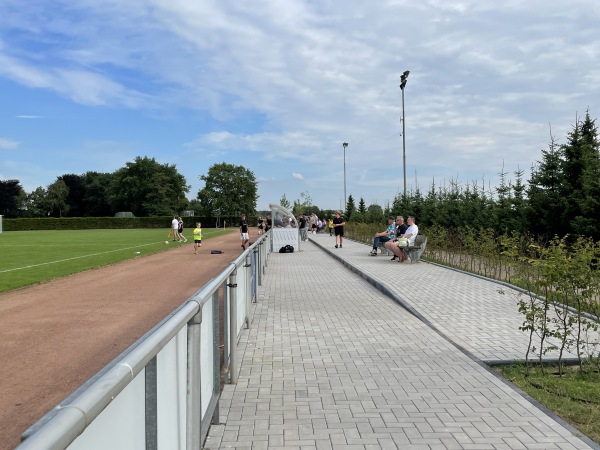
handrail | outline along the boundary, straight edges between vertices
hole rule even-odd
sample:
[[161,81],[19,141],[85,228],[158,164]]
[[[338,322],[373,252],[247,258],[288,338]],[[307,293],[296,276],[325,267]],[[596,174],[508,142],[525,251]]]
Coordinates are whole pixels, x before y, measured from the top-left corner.
[[[55,415],[26,438],[18,448],[20,450],[42,449],[47,450],[62,450],[67,448],[104,410],[160,352],[202,309],[206,303],[213,300],[213,295],[238,269],[250,270],[250,265],[245,264],[247,258],[258,249],[266,250],[266,246],[261,246],[271,235],[266,233],[243,252],[220,273],[194,294],[153,332],[136,343],[135,348],[125,355],[113,366],[69,403],[55,407]],[[264,262],[255,264],[254,270],[263,271]],[[236,316],[229,319],[235,323]],[[230,367],[230,372],[237,369]],[[230,345],[235,346],[235,340]],[[231,309],[235,310],[234,304]]]

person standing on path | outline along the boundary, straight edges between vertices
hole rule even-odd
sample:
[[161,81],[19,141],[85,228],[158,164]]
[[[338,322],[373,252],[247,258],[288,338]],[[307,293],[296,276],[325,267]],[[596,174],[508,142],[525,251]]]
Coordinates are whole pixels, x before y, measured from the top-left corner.
[[171,224],[171,232],[173,237],[173,241],[175,241],[179,239],[179,235],[178,231],[179,223],[177,217],[178,216],[174,216],[172,221]]
[[267,215],[266,218],[266,220],[265,233],[269,231],[272,227],[272,220],[271,215]]
[[316,234],[317,233],[318,225],[318,218],[316,214],[316,213],[313,212],[311,215],[311,226],[312,234]]
[[184,224],[182,218],[180,217],[178,217],[178,229],[179,241],[182,242],[187,242],[187,240],[183,234],[183,228]]
[[249,242],[249,238],[248,225],[246,220],[246,216],[247,215],[243,214],[240,221],[240,238],[242,241],[241,247],[245,250]]
[[328,226],[329,234],[331,236],[333,236],[333,229],[334,227],[333,222],[333,218],[330,217],[327,222]]
[[299,219],[299,225],[300,237],[302,242],[306,241],[308,239],[307,235],[308,229],[308,221],[305,215],[304,214],[300,214]]
[[335,248],[342,248],[342,243],[344,234],[344,230],[345,220],[341,216],[340,211],[336,211],[335,216],[333,220],[333,225],[335,233],[336,239],[336,243]]
[[194,244],[194,253],[197,254],[198,249],[201,247],[202,243],[202,233],[201,224],[199,221],[197,224],[196,222],[196,227],[193,232]]
[[261,235],[262,235],[264,227],[264,220],[261,215],[258,219],[258,234]]

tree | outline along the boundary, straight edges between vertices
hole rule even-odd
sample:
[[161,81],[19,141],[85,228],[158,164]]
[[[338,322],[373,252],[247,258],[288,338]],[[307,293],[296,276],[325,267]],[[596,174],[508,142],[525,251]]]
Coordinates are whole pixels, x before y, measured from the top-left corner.
[[25,192],[20,184],[19,180],[5,180],[7,181],[0,180],[0,214],[8,218],[14,218],[19,216],[21,211],[22,206],[25,199]]
[[581,126],[581,155],[583,162],[583,168],[581,172],[580,194],[575,197],[577,207],[578,215],[571,218],[574,231],[581,235],[592,237],[596,240],[600,239],[600,225],[597,218],[600,217],[600,143],[598,139],[598,133],[595,121],[590,119],[589,110]]
[[51,208],[49,204],[46,190],[42,187],[39,187],[27,195],[25,205],[25,215],[28,217],[47,217],[50,213]]
[[367,208],[365,203],[364,198],[361,197],[359,201],[358,209],[357,210],[357,214],[355,218],[355,221],[363,223],[367,221]]
[[100,173],[91,171],[85,173],[83,176],[86,188],[85,195],[83,202],[84,216],[95,217],[107,217],[112,216],[117,212],[112,209],[109,203],[109,187],[114,175],[107,173]]
[[257,191],[257,184],[254,173],[242,166],[238,166],[226,163],[211,165],[207,174],[200,176],[200,180],[205,181],[205,187],[198,192],[198,198],[202,204],[205,210],[211,217],[220,216],[240,216],[245,213],[249,216],[255,215],[256,203],[258,198]]
[[59,177],[65,183],[68,188],[68,193],[66,201],[69,207],[69,215],[75,217],[82,217],[87,215],[84,206],[84,201],[86,193],[86,185],[84,176],[72,174],[66,174]]
[[67,203],[67,198],[69,191],[69,189],[64,181],[60,178],[47,187],[47,203],[50,209],[50,214],[55,217],[61,217],[69,212],[69,206]]
[[284,193],[281,198],[280,201],[280,205],[285,208],[289,210],[291,205],[289,200],[286,197],[285,193]]
[[384,214],[383,208],[380,205],[376,204],[371,204],[367,209],[367,213],[366,218],[367,222],[371,223],[375,223],[379,224],[383,220]]
[[296,199],[293,206],[292,213],[297,217],[302,213],[310,213],[309,209],[314,209],[312,203],[312,199],[308,191],[305,191],[300,194],[301,199]]
[[353,196],[350,194],[347,201],[345,214],[345,218],[346,220],[350,220],[351,216],[356,212],[356,209]]
[[[566,227],[564,213],[566,206],[566,199],[563,195],[563,177],[561,156],[554,137],[550,133],[550,141],[548,150],[542,150],[542,157],[532,169],[527,194],[529,200],[526,213],[529,229],[533,234],[550,238]],[[564,235],[565,231],[560,232]]]
[[119,169],[114,173],[108,189],[108,200],[114,211],[130,211],[137,216],[161,216],[177,214],[186,209],[188,202],[186,195],[190,188],[186,183],[185,177],[177,172],[176,165],[160,164],[153,158],[143,157],[136,157],[134,162],[128,162],[124,168]]

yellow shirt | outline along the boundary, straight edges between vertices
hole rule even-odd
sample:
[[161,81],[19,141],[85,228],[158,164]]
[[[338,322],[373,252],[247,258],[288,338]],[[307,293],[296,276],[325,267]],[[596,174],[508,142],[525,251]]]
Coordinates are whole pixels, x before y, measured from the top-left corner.
[[193,232],[194,240],[202,240],[202,229],[200,228],[195,228]]

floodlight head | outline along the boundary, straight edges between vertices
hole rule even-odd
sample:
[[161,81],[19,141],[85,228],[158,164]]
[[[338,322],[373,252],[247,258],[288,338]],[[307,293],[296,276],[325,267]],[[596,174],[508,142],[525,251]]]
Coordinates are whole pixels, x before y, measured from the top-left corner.
[[408,76],[410,72],[409,70],[405,70],[401,76],[401,82],[400,86],[401,90],[404,90],[404,88],[406,85]]
[[341,145],[343,145],[344,149],[348,146],[348,143],[345,142]]

